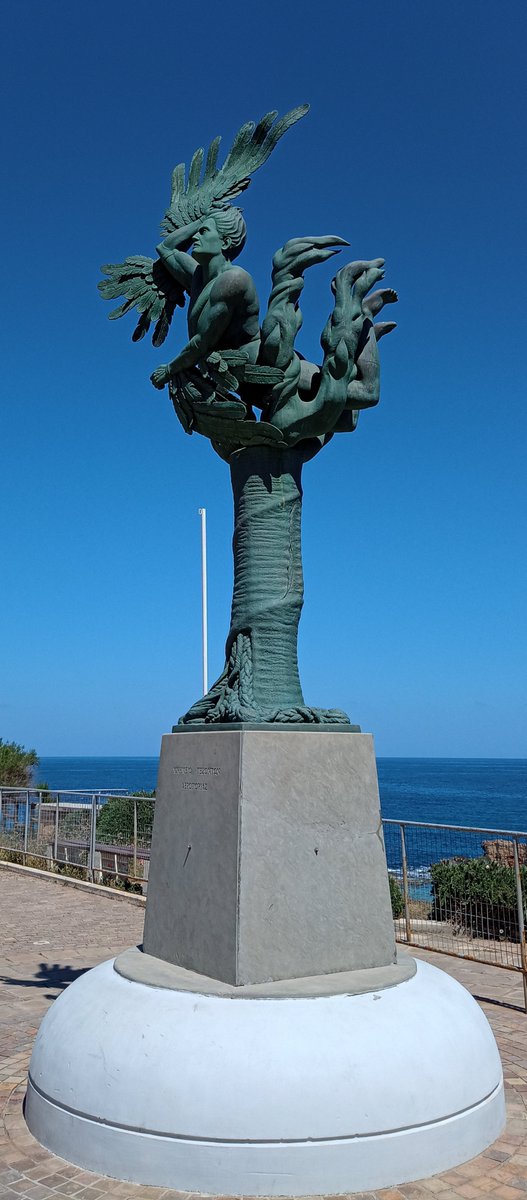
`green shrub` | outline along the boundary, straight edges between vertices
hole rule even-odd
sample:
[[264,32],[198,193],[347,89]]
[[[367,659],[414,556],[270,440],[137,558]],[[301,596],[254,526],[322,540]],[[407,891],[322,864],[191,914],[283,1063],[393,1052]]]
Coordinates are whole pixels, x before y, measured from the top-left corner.
[[[431,866],[431,875],[433,898],[431,919],[451,922],[457,932],[469,934],[473,937],[481,937],[519,942],[515,869],[484,858],[443,860]],[[521,867],[521,876],[523,893],[524,917],[527,918],[527,868]]]
[[23,865],[43,870],[47,870],[47,854],[44,852],[40,853],[38,848],[32,847],[30,852],[25,852],[19,849],[3,846],[0,850],[0,861],[2,861],[16,865]]
[[42,803],[55,803],[56,797],[52,792],[47,782],[43,781],[40,781],[34,786],[34,790],[40,794],[40,799]]
[[395,876],[389,875],[389,883],[392,914],[394,919],[399,918],[403,913],[404,907],[402,890]]
[[142,889],[141,884],[135,882],[127,877],[103,874],[102,879],[103,885],[109,887],[119,890],[123,890],[128,893],[142,895]]
[[[97,821],[96,837],[98,842],[116,845],[129,845],[133,842],[134,826],[134,800],[128,797],[111,797],[106,800],[101,809]],[[136,801],[138,839],[140,843],[145,840],[150,841],[154,811],[154,804],[151,798],[155,796],[155,792],[139,792],[135,794],[142,798]]]
[[54,863],[52,869],[52,873],[55,874],[77,880],[86,881],[88,876],[88,873],[86,868],[80,865],[59,863]]
[[27,750],[22,746],[14,742],[6,742],[0,737],[0,786],[7,787],[31,787],[32,770],[39,762],[35,749]]
[[3,847],[0,851],[0,860],[17,865],[22,865],[24,856],[22,851],[20,851]]

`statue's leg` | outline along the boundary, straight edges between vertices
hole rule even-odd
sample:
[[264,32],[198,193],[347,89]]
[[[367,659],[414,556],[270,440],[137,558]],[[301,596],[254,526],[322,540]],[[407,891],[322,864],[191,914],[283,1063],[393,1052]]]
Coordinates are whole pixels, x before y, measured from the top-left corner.
[[393,322],[376,322],[374,325],[375,337],[377,342],[384,336],[393,331],[397,327],[397,323],[392,321]]
[[347,391],[346,410],[359,410],[374,406],[379,402],[380,394],[380,367],[375,330],[372,322],[368,317],[364,323],[356,353],[356,376],[348,383]]
[[[380,394],[380,365],[377,344],[380,338],[396,328],[396,322],[386,322],[373,324],[368,318],[364,324],[355,359],[357,370],[356,376],[348,383],[346,408],[347,412],[355,412],[374,406],[379,402]],[[348,431],[349,423],[342,424],[340,420],[335,431]]]
[[364,303],[364,308],[368,310],[369,315],[374,316],[379,313],[385,304],[397,302],[398,298],[397,292],[390,288],[384,288],[372,293]]

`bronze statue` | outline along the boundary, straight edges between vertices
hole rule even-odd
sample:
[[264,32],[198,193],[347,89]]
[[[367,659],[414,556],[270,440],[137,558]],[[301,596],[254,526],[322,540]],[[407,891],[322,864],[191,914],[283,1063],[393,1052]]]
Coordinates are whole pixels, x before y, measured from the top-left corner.
[[321,336],[323,363],[307,362],[294,348],[302,320],[299,304],[306,269],[331,257],[349,243],[336,236],[292,238],[273,257],[271,294],[261,328],[257,293],[251,276],[234,262],[246,242],[246,229],[241,210],[230,203],[249,185],[251,174],[265,162],[283,134],[309,110],[306,104],[278,120],[276,111],[265,115],[257,125],[250,122],[239,131],[221,169],[216,167],[220,138],[211,142],[203,170],[204,150],[194,152],[187,179],[183,163],[173,171],[171,202],[162,224],[163,240],[157,248],[158,258],[130,257],[122,264],[102,268],[107,276],[98,286],[104,298],[126,297],[110,317],[116,319],[135,307],[140,316],[132,338],[139,341],[154,323],[153,344],[159,347],[166,338],[175,308],[188,302],[188,342],[170,363],[157,367],[150,378],[157,389],[167,386],[178,418],[187,433],[198,432],[210,438],[213,448],[230,465],[235,505],[233,604],[224,671],[207,695],[195,703],[180,722],[187,724],[341,724],[349,726],[349,718],[338,710],[306,706],[298,675],[297,634],[303,596],[300,532],[302,467],[337,433],[354,431],[361,410],[379,403],[378,339],[395,328],[395,322],[373,322],[385,304],[397,301],[397,293],[384,287],[367,296],[384,275],[384,259],[352,262],[339,270],[331,284],[335,303]]

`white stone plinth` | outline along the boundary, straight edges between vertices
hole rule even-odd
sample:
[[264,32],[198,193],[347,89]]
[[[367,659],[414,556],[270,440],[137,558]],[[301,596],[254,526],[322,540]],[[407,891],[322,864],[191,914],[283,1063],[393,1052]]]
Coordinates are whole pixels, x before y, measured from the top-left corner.
[[209,988],[207,979],[189,989],[154,985],[123,977],[109,961],[76,980],[53,1005],[41,1025],[31,1060],[25,1119],[36,1138],[55,1154],[97,1173],[172,1189],[217,1195],[287,1196],[362,1191],[395,1185],[446,1170],[480,1153],[503,1131],[504,1119],[502,1070],[494,1038],[483,1013],[468,992],[443,972],[421,962],[413,976],[393,985],[355,993],[339,991],[339,976],[335,976],[335,994],[328,994],[328,977],[318,995],[296,979],[290,996],[285,981],[250,995],[250,989]]

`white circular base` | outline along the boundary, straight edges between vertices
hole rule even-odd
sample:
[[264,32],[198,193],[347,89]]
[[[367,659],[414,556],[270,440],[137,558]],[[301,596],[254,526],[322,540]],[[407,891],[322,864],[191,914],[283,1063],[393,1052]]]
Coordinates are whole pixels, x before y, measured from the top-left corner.
[[217,1195],[291,1196],[371,1190],[427,1177],[475,1157],[503,1131],[505,1117],[501,1063],[490,1027],[472,996],[446,974],[420,962],[415,976],[396,986],[360,994],[263,997],[239,997],[154,987],[122,977],[109,961],[86,973],[67,989],[47,1013],[34,1045],[26,1104],[26,1122],[37,1139],[57,1155],[100,1174],[166,1188]]

